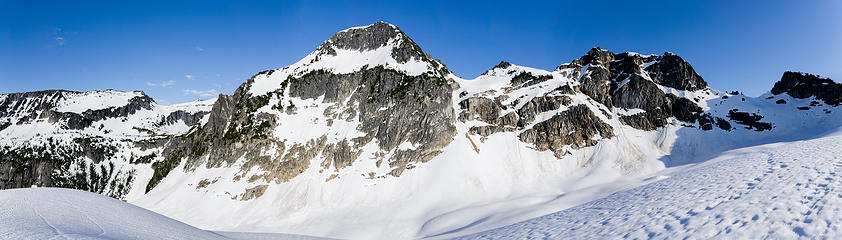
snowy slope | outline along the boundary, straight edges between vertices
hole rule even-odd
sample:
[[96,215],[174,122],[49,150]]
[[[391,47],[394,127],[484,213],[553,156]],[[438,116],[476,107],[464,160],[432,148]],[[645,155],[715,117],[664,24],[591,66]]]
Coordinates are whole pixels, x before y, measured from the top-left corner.
[[193,227],[142,208],[137,207],[112,198],[88,192],[76,190],[52,188],[38,188],[34,189],[16,189],[0,191],[0,203],[3,207],[0,211],[0,238],[7,239],[48,239],[52,238],[75,239],[227,239],[218,234]]
[[0,203],[3,207],[0,211],[0,239],[209,239],[268,239],[279,240],[283,239],[298,240],[323,239],[308,236],[272,233],[213,232],[199,229],[156,213],[115,199],[84,191],[56,188],[32,188],[28,189],[0,190]]
[[497,229],[463,237],[462,239],[501,239],[524,238],[549,239],[607,239],[630,238],[651,239],[700,238],[731,239],[793,239],[797,238],[820,239],[837,239],[842,237],[842,232],[837,226],[842,220],[842,162],[839,157],[842,153],[842,131],[814,139],[770,144],[729,151],[713,159],[667,176],[663,180],[632,189],[615,193],[607,197],[562,211]]

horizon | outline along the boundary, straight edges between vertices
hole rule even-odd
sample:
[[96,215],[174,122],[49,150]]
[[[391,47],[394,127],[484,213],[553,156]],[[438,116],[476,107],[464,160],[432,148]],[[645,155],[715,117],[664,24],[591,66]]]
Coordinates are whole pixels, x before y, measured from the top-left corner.
[[181,2],[158,4],[91,2],[85,5],[63,2],[44,7],[28,2],[5,2],[1,18],[6,31],[0,31],[0,52],[7,52],[0,59],[0,92],[6,93],[61,89],[73,91],[87,91],[113,89],[123,91],[143,91],[163,105],[213,98],[220,93],[229,95],[250,77],[263,70],[278,69],[298,61],[335,33],[351,27],[365,26],[378,21],[388,22],[406,32],[425,52],[442,61],[457,77],[472,79],[501,61],[550,71],[583,55],[590,49],[597,46],[610,51],[660,55],[668,51],[681,56],[702,76],[711,88],[723,91],[739,91],[753,97],[768,92],[785,71],[804,72],[835,80],[842,63],[836,56],[842,55],[842,30],[842,18],[835,13],[842,9],[842,3],[833,1],[802,3],[774,2],[761,4],[745,3],[685,3],[655,2],[645,5],[617,2],[609,3],[633,14],[623,15],[577,2],[507,5],[436,2],[427,4],[397,3],[349,3],[339,1],[320,4],[306,2],[256,3],[222,6]]

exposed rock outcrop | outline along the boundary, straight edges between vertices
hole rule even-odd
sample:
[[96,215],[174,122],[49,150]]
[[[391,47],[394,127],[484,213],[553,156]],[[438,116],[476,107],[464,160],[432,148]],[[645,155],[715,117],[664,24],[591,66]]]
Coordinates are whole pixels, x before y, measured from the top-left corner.
[[753,113],[742,112],[735,109],[731,109],[728,113],[727,117],[736,122],[740,124],[746,125],[746,129],[753,129],[757,131],[772,130],[772,124],[767,122],[761,122],[760,120],[764,118],[763,116]]
[[842,84],[839,84],[828,78],[822,78],[813,74],[787,71],[783,75],[780,81],[776,82],[771,90],[771,94],[780,94],[785,93],[793,97],[802,99],[807,98],[814,97],[825,102],[827,104],[837,106],[842,102]]
[[688,63],[676,55],[668,52],[662,56],[652,55],[642,55],[634,53],[623,53],[617,54],[597,47],[592,49],[584,56],[568,64],[562,65],[558,69],[574,69],[575,76],[581,84],[579,88],[583,93],[609,108],[617,107],[625,109],[641,109],[645,111],[635,115],[621,117],[623,123],[642,130],[651,130],[663,126],[667,123],[666,119],[673,117],[679,120],[692,123],[696,121],[701,111],[696,103],[688,99],[665,93],[660,86],[687,91],[695,91],[707,88],[707,84],[693,69]]
[[573,149],[577,149],[596,145],[598,139],[594,137],[597,136],[606,139],[613,137],[613,128],[609,125],[601,121],[587,106],[581,105],[575,105],[548,120],[536,124],[531,128],[521,133],[519,137],[522,142],[531,143],[539,150],[552,150],[558,158],[568,153],[564,149],[568,146]]

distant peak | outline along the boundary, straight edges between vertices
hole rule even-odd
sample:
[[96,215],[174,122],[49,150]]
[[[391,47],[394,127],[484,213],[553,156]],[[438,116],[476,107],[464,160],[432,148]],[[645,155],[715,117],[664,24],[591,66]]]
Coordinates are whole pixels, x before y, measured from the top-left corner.
[[512,64],[508,62],[505,61],[501,61],[501,62],[492,68],[493,69],[499,69],[497,68],[503,69],[507,68],[511,66],[512,66]]
[[827,82],[836,83],[831,80],[832,79],[821,77],[821,76],[809,73],[794,71],[785,71],[783,77],[782,75],[782,80],[786,79],[795,78],[801,78],[797,80],[805,80],[809,81],[810,80],[814,80],[822,82]]
[[377,28],[387,28],[395,30],[400,30],[394,25],[383,21],[379,21],[369,25],[363,26],[352,27],[341,31],[339,32],[353,31],[370,29]]
[[596,46],[592,48],[588,51],[591,52],[598,52],[609,51],[601,48],[602,47]]

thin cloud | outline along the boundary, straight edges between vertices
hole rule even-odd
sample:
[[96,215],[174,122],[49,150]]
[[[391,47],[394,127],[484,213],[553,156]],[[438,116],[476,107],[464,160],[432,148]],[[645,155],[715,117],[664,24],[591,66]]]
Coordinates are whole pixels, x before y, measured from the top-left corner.
[[59,27],[55,27],[54,29],[54,33],[52,34],[56,37],[54,37],[55,45],[60,47],[65,45],[66,43],[65,35],[68,33],[63,30],[63,29]]
[[159,99],[155,99],[155,100],[158,104],[165,105],[171,105],[173,104],[169,101],[163,99],[157,98]]
[[159,87],[166,87],[171,86],[175,84],[175,81],[173,80],[168,80],[170,81],[165,81],[158,84],[150,82],[146,82],[147,87],[148,86],[155,87],[161,86]]
[[186,75],[185,74],[185,78],[192,80],[195,80],[195,77],[192,75],[188,75],[190,74]]
[[206,50],[201,47],[197,46],[193,48],[198,52],[202,52]]
[[198,90],[187,89],[183,90],[184,94],[191,95],[195,95],[201,97],[211,97],[219,95],[219,93],[217,90],[213,89],[208,90],[204,91]]

